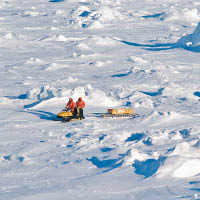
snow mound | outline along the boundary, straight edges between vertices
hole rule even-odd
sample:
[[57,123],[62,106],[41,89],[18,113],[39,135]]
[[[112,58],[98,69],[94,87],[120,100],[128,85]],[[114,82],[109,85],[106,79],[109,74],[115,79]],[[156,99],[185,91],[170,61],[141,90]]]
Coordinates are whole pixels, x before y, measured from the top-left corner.
[[45,86],[44,86],[41,88],[34,88],[28,91],[27,90],[26,96],[27,94],[27,99],[32,100],[43,100],[51,98],[56,96],[57,94],[56,89],[47,85]]
[[200,21],[192,34],[190,34],[184,35],[180,40],[179,38],[178,43],[180,46],[195,47],[200,47]]
[[60,42],[65,41],[69,41],[67,40],[69,39],[64,36],[60,34],[55,36],[52,38],[52,39],[56,41],[62,41]]
[[39,15],[40,13],[36,11],[25,11],[22,16],[27,17],[27,16],[31,16],[34,17]]
[[121,18],[121,14],[117,11],[106,6],[102,6],[94,12],[93,15],[95,15],[95,18],[99,20],[101,22],[105,23],[111,21],[116,20]]
[[46,67],[45,71],[52,71],[61,69],[69,67],[67,65],[63,65],[55,63],[51,63],[53,64],[49,64],[47,68]]
[[120,0],[98,0],[98,3],[102,5],[119,5],[120,4]]
[[168,156],[164,164],[158,171],[158,177],[169,176],[171,176],[177,178],[187,178],[195,176],[200,174],[200,156],[199,149],[194,147],[189,143],[188,142],[185,142],[177,144],[173,151]]
[[173,174],[173,177],[181,178],[185,178],[192,177],[196,175],[200,174],[200,159],[192,159],[185,161],[182,165],[175,170]]
[[67,83],[65,82],[69,83],[73,83],[78,81],[79,79],[76,77],[69,76],[67,79],[64,79],[60,81],[59,79],[60,84],[61,83]]
[[182,117],[182,115],[174,111],[166,112],[162,112],[154,111],[143,121],[145,122],[149,122],[153,125],[166,123],[167,121],[169,124],[170,120],[172,122],[174,122],[174,120],[181,119]]
[[16,15],[24,17],[34,17],[43,16],[47,16],[48,14],[43,12],[39,12],[35,10],[35,7],[32,7],[32,10],[26,10],[20,13],[17,13]]
[[89,27],[89,29],[100,29],[104,28],[104,25],[102,24],[98,21],[95,21],[91,23]]
[[39,64],[40,65],[47,63],[46,62],[38,58],[31,58],[27,60],[26,63],[26,64],[35,65]]
[[76,47],[80,50],[86,50],[84,51],[90,50],[90,47],[86,44],[83,42],[81,42],[77,44]]
[[[171,97],[175,97],[181,99],[190,99],[197,100],[198,98],[197,96],[193,95],[194,93],[194,88],[188,87],[190,88],[186,88],[176,84],[177,83],[171,82],[172,83],[168,84],[163,91],[163,95],[166,96]],[[187,93],[185,92],[187,89]]]
[[[36,101],[35,104],[31,104],[34,106],[40,104],[43,106],[48,106],[48,101],[54,101],[52,98],[56,98],[54,100],[61,104],[66,103],[70,96],[71,97],[76,101],[80,96],[83,98],[87,105],[87,106],[96,107],[114,107],[119,105],[120,103],[111,96],[105,95],[107,94],[102,91],[97,89],[92,88],[92,86],[88,85],[84,87],[77,87],[72,89],[62,88],[57,89],[53,87],[47,85],[40,88],[34,88],[28,91],[27,90],[26,97],[27,99]],[[74,80],[75,79],[71,80],[74,81]],[[43,102],[45,101],[46,103]]]
[[198,23],[196,22],[200,21],[200,15],[198,13],[198,9],[194,8],[195,9],[188,9],[186,8],[180,11],[174,10],[170,10],[167,15],[166,19],[168,20],[166,21],[183,21],[185,23]]
[[80,17],[78,16],[83,17],[84,17],[88,16],[91,12],[89,8],[86,6],[80,6],[77,8],[73,8],[71,12],[71,16],[75,18]]
[[47,36],[41,39],[43,41],[52,41],[65,42],[70,40],[71,39],[67,38],[61,34],[59,34],[55,35],[50,37],[51,36]]
[[190,149],[190,144],[186,142],[178,144],[177,144],[176,148],[174,150],[170,155],[184,155],[188,153]]
[[92,106],[96,107],[94,106],[103,107],[114,107],[119,105],[119,102],[112,98],[113,97],[108,97],[103,91],[99,90],[93,90],[95,91],[90,91],[90,92],[86,98],[86,99],[88,103],[88,105]]
[[131,166],[134,162],[136,160],[143,161],[151,158],[150,156],[144,153],[138,152],[140,151],[134,148],[133,149],[132,148],[126,157],[125,157],[124,161],[124,165],[127,166]]
[[54,12],[56,15],[64,15],[66,13],[64,12],[66,11],[62,10],[59,9]]
[[134,103],[134,107],[137,108],[143,107],[144,108],[153,108],[154,107],[153,102],[150,98],[140,98],[142,99],[138,99],[135,103],[135,101],[133,101]]
[[186,158],[179,156],[169,156],[165,161],[163,166],[161,167],[160,168],[157,173],[157,177],[160,178],[166,176],[171,176],[177,178],[187,178],[195,176],[199,174],[200,172],[200,159],[190,158]]
[[96,107],[96,106],[100,107],[104,107],[108,106],[113,107],[120,105],[118,104],[120,103],[111,97],[108,97],[103,91],[96,89],[92,88],[92,86],[90,85],[85,86],[87,87],[78,87],[71,90],[70,93],[71,97],[75,99],[79,99],[77,98],[81,96],[85,101],[86,101],[87,105]]
[[88,44],[92,45],[101,46],[113,46],[117,44],[118,44],[118,42],[109,37],[105,36],[107,37],[98,36],[97,35],[90,37],[88,43]]
[[11,33],[6,33],[8,34],[4,35],[5,40],[6,39],[10,39],[14,38],[14,35]]
[[112,61],[108,60],[106,61],[102,62],[104,61],[98,61],[92,62],[89,64],[95,67],[102,67],[112,64]]
[[78,25],[79,27],[93,29],[100,29],[104,27],[104,24],[106,24],[114,20],[118,20],[122,18],[121,14],[116,10],[112,9],[107,6],[101,6],[95,10],[91,10],[86,6],[80,6],[76,8],[73,8],[71,12],[72,20],[70,20],[70,23],[73,25]]
[[4,97],[0,97],[0,105],[5,106],[9,106],[7,105],[12,106],[13,106],[13,103],[15,105],[20,102],[19,101],[18,99],[13,99]]
[[195,8],[193,9],[189,9],[187,8],[179,10],[180,9],[174,9],[176,8],[172,7],[169,9],[161,12],[153,13],[154,14],[150,13],[143,12],[143,14],[142,18],[145,19],[158,19],[161,21],[166,21],[172,23],[170,22],[177,23],[183,23],[186,25],[190,25],[198,22],[199,20],[200,22],[200,16],[198,11],[199,10]]
[[148,64],[148,61],[147,61],[141,57],[137,56],[132,56],[127,60],[134,63],[143,64]]

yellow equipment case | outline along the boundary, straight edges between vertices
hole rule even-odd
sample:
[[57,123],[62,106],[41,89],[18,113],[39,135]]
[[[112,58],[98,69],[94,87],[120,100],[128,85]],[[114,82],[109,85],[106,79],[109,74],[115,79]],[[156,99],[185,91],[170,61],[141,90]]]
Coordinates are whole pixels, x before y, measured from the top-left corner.
[[118,108],[116,109],[107,109],[107,113],[106,114],[105,113],[103,117],[107,118],[122,117],[129,117],[129,118],[138,116],[138,114],[134,114],[134,110],[130,108]]
[[125,114],[126,115],[131,114],[131,116],[134,112],[133,109],[129,108],[126,108],[122,109],[108,109],[108,113],[112,115],[124,115]]

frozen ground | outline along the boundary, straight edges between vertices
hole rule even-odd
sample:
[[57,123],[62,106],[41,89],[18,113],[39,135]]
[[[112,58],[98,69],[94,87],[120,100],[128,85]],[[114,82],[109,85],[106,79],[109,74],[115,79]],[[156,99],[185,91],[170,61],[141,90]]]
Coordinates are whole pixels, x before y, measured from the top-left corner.
[[[76,200],[80,199],[95,200],[161,200],[176,200],[180,199],[189,200],[200,199],[200,110],[199,106],[200,90],[200,72],[199,68],[200,58],[200,4],[198,0],[79,0],[39,0],[35,1],[19,0],[0,0],[0,162],[0,200],[41,200],[45,199],[54,200]],[[86,102],[85,115],[86,119],[82,121],[63,123],[51,120],[65,105],[69,97],[76,99],[81,95]],[[133,108],[141,117],[132,119],[107,119],[99,118],[99,113],[105,113],[107,108],[127,106]]]

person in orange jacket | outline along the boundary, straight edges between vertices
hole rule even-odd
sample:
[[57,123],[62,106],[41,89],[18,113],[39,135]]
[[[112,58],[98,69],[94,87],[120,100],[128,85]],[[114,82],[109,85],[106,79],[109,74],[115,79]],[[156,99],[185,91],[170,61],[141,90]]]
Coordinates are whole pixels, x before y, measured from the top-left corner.
[[84,119],[85,117],[83,115],[83,108],[85,107],[85,103],[82,99],[82,97],[79,97],[77,102],[76,102],[75,106],[76,112],[75,110],[77,116],[77,113],[79,113],[80,119]]
[[66,110],[70,110],[73,114],[74,112],[75,104],[72,98],[70,97],[68,102],[65,107]]

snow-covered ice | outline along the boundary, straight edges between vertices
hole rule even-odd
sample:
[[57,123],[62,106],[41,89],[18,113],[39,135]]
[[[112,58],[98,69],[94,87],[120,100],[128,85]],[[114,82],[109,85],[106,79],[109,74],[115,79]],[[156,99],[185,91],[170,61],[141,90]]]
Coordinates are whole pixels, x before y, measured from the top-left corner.
[[[200,199],[200,111],[199,107],[200,97],[200,71],[199,67],[200,59],[200,4],[198,0],[146,0],[142,1],[138,0],[39,0],[35,1],[13,0],[1,0],[0,5],[0,147],[0,200],[60,200],[64,199],[71,200],[85,199],[90,200],[101,200],[105,199],[114,200],[157,200],[182,199],[189,200]],[[85,120],[66,123],[52,120],[65,105],[70,96],[76,101],[80,95],[86,101]],[[108,108],[122,108],[129,107],[133,108],[140,117],[128,119],[105,119],[98,116],[106,112]]]

